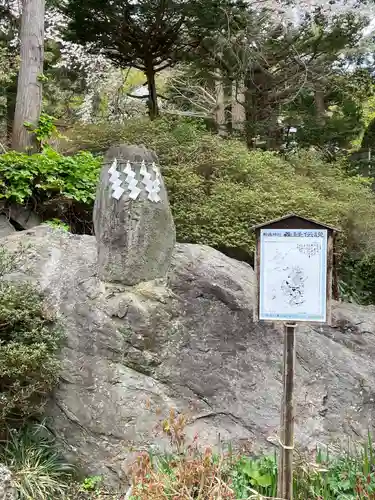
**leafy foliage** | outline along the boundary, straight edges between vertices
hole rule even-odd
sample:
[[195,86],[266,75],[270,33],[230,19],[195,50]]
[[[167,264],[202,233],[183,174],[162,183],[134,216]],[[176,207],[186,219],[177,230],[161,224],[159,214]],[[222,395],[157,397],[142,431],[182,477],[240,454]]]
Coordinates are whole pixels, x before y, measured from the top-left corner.
[[37,126],[33,126],[33,124],[26,122],[24,125],[29,131],[33,133],[38,144],[41,149],[44,147],[46,142],[54,136],[59,136],[57,128],[55,124],[55,118],[45,113],[41,113],[38,122]]
[[97,490],[101,483],[102,483],[103,479],[101,476],[88,476],[90,477],[86,477],[82,483],[82,484],[81,488],[85,491],[93,491]]
[[[53,388],[58,379],[59,363],[56,355],[62,341],[62,330],[44,304],[42,296],[29,284],[18,284],[2,280],[0,286],[0,391],[1,395],[0,416],[0,429],[4,429],[7,422],[22,421],[41,411],[45,398]],[[1,254],[2,272],[11,272],[11,258],[3,248]]]
[[[171,410],[169,417],[163,421],[161,427],[164,433],[170,438],[172,454],[160,454],[153,452],[140,454],[133,467],[133,479],[132,500],[204,499],[209,498],[213,500],[276,498],[278,477],[277,455],[254,457],[235,454],[230,448],[227,452],[214,453],[210,448],[203,449],[196,434],[192,443],[188,444],[185,436],[186,417]],[[372,440],[369,433],[368,440],[362,446],[352,447],[346,451],[338,450],[336,455],[330,456],[328,451],[317,450],[313,461],[307,460],[305,456],[299,453],[295,453],[293,481],[294,499],[299,500],[346,500],[375,499],[375,477],[373,470],[375,463]]]
[[44,424],[33,424],[18,430],[12,430],[7,441],[0,449],[0,459],[11,471],[13,475],[12,480],[18,496],[19,500],[49,500],[53,498],[64,498],[68,487],[68,481],[72,477],[73,467],[64,462],[57,449],[55,441]]
[[[0,88],[3,89],[12,84],[13,80],[16,75],[17,69],[17,60],[11,57],[9,49],[8,49],[0,45]],[[2,90],[0,97],[0,119],[3,119],[6,112],[6,107],[7,101],[3,91]]]
[[45,224],[46,224],[53,228],[60,229],[65,231],[69,231],[69,225],[61,221],[60,219],[55,218],[45,222]]
[[345,258],[342,264],[342,278],[341,285],[342,289],[340,294],[344,300],[361,304],[367,305],[375,303],[375,254],[371,252],[362,257],[355,259]]
[[34,206],[41,208],[41,204],[47,204],[52,201],[69,204],[74,202],[90,206],[94,201],[96,187],[101,160],[86,152],[80,152],[73,156],[63,156],[47,146],[42,152],[31,155],[10,151],[0,156],[0,197],[13,202],[26,203],[32,199]]
[[301,92],[296,100],[290,104],[285,122],[289,125],[297,127],[297,132],[294,138],[302,148],[311,145],[333,148],[350,148],[351,142],[360,136],[364,128],[364,115],[363,102],[374,93],[374,82],[370,72],[364,69],[358,69],[348,75],[344,70],[337,70],[325,80],[324,105],[326,110],[320,117],[317,113],[314,93],[307,90]]
[[62,9],[69,19],[67,38],[87,46],[95,53],[103,53],[121,68],[132,67],[145,72],[149,91],[149,110],[151,119],[158,115],[158,107],[155,82],[155,74],[163,69],[172,66],[181,55],[201,42],[210,30],[217,28],[217,18],[225,19],[223,9],[231,4],[225,0],[202,2],[198,0],[188,2],[179,0],[159,1],[142,0],[135,2],[86,0],[83,4],[78,0],[69,0]]
[[241,457],[236,460],[233,468],[232,477],[236,498],[247,498],[254,488],[259,494],[276,497],[277,493],[277,458],[276,454],[273,456],[266,456],[261,458],[251,459],[247,457]]
[[361,146],[363,148],[370,148],[375,150],[375,117],[370,123],[367,128],[363,137],[362,143]]
[[179,241],[207,244],[238,256],[240,254],[250,256],[254,247],[253,236],[249,228],[253,225],[292,212],[317,219],[342,229],[343,233],[340,238],[340,252],[364,252],[371,247],[374,237],[372,222],[375,212],[374,198],[366,179],[348,175],[345,161],[329,163],[317,152],[301,151],[285,158],[274,153],[256,150],[248,151],[243,143],[232,139],[224,141],[215,135],[207,133],[202,124],[185,120],[162,119],[153,123],[143,120],[134,120],[125,127],[117,126],[90,126],[72,130],[69,135],[74,141],[67,143],[68,151],[74,152],[74,148],[82,147],[99,154],[115,143],[143,143],[157,152],[166,182],[176,224]]

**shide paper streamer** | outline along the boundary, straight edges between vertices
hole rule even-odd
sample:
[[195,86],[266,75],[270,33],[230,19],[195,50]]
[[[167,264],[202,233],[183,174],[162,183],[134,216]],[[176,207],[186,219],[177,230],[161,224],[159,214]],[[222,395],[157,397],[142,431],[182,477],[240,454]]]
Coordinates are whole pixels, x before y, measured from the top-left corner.
[[110,176],[109,181],[112,187],[112,193],[111,195],[114,199],[119,200],[125,192],[126,188],[129,192],[129,199],[136,200],[142,191],[142,187],[146,191],[148,200],[157,203],[161,201],[159,194],[161,187],[161,182],[159,169],[154,162],[149,167],[144,160],[141,163],[140,171],[141,181],[138,181],[136,177],[136,172],[132,167],[131,163],[127,161],[125,168],[123,172],[126,176],[125,181],[125,190],[123,187],[123,182],[121,178],[122,171],[118,169],[118,163],[116,158],[115,158],[108,172]]

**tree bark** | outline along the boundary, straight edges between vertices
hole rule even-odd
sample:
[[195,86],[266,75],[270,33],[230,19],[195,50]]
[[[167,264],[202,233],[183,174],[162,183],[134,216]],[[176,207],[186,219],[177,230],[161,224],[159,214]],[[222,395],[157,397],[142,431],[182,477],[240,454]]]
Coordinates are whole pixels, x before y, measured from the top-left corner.
[[29,132],[25,126],[25,122],[31,123],[33,126],[37,126],[40,115],[42,103],[42,84],[39,78],[43,72],[44,48],[44,30],[45,0],[23,0],[23,7],[20,32],[20,68],[18,76],[17,95],[13,128],[12,143],[12,148],[18,151],[28,151],[37,149],[37,144],[34,135]]
[[232,130],[236,131],[243,132],[246,120],[245,105],[245,90],[244,83],[241,81],[237,82],[233,82],[232,87]]
[[215,89],[216,100],[215,117],[216,127],[219,135],[223,136],[227,135],[226,123],[225,104],[225,93],[223,79],[220,69],[216,70]]
[[157,96],[155,76],[155,71],[154,66],[152,62],[147,61],[145,64],[145,71],[147,80],[149,97],[148,96],[148,100],[149,116],[152,121],[159,116],[159,110]]
[[323,90],[318,86],[316,86],[314,94],[315,105],[316,111],[316,115],[318,123],[323,124],[324,124],[325,114],[324,90]]

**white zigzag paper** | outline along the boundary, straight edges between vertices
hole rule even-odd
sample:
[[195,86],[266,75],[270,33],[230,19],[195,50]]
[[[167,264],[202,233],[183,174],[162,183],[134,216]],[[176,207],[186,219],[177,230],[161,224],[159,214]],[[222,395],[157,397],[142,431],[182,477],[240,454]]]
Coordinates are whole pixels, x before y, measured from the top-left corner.
[[112,197],[117,200],[119,200],[125,191],[121,186],[122,182],[120,178],[120,173],[117,169],[117,158],[115,158],[111,166],[108,171],[110,174],[109,183],[110,181],[112,192]]
[[128,160],[124,172],[127,173],[127,177],[126,177],[125,181],[128,185],[128,191],[130,192],[129,197],[130,198],[134,200],[138,197],[141,191],[138,187],[138,181],[136,178],[136,172],[132,169],[131,164]]
[[112,189],[114,190],[119,187],[121,186],[122,182],[120,178],[116,179],[112,184]]
[[113,172],[109,180],[110,182],[110,183],[114,184],[116,182],[120,179],[120,176],[118,172],[116,171],[114,172]]
[[117,186],[115,190],[113,191],[112,196],[114,198],[117,200],[119,200],[125,191],[122,187],[118,186]]
[[140,173],[143,177],[144,176],[148,174],[146,165],[144,160],[143,159],[141,163]]
[[160,176],[160,172],[159,169],[155,163],[154,161],[152,164],[152,168],[155,173],[157,178]]
[[127,176],[125,180],[126,183],[130,184],[131,181],[134,180],[136,175],[134,171],[130,171]]
[[116,171],[117,163],[117,159],[115,158],[111,166],[108,171],[111,175]]
[[132,173],[131,165],[129,161],[127,161],[125,169],[124,168],[124,173],[129,174],[131,171]]
[[130,191],[129,198],[130,198],[134,200],[138,197],[141,192],[141,189],[137,188],[139,187],[134,187],[131,192]]

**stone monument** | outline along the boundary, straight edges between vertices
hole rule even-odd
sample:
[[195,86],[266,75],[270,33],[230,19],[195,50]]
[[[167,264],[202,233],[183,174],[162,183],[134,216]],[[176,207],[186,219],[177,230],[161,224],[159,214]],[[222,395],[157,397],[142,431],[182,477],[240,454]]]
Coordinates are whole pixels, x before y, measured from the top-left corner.
[[160,171],[156,154],[142,146],[133,146],[121,145],[109,149],[105,157],[96,196],[93,219],[98,251],[99,278],[105,281],[130,285],[165,277],[169,267],[175,242],[175,228],[165,186]]

